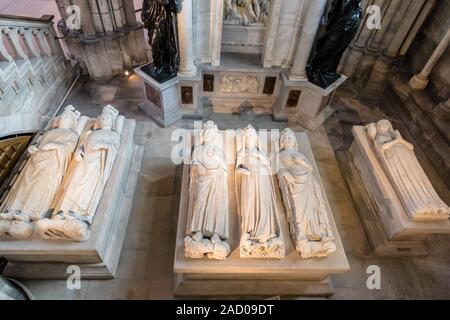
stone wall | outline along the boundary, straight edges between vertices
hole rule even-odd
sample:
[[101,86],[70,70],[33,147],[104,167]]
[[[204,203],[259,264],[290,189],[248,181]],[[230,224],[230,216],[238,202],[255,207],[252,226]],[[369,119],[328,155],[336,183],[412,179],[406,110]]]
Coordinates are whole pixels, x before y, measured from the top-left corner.
[[[396,65],[404,58],[411,48],[411,44],[427,19],[437,0],[417,0],[413,1],[395,0],[363,0],[364,16],[361,23],[360,29],[342,60],[340,71],[353,80],[354,87],[364,90],[363,94],[368,97],[378,98],[386,87],[392,67]],[[371,13],[367,11],[368,7],[374,5],[379,6],[381,13],[381,25],[379,29],[367,27],[367,20],[371,21]]]
[[298,42],[305,20],[306,10],[310,2],[315,0],[282,0],[280,1],[272,1],[271,3],[264,44],[263,55],[263,64],[265,68],[277,67],[288,68],[292,65]]
[[[413,43],[407,59],[407,65],[410,69],[411,73],[416,74],[420,71],[437,46],[440,41],[443,37],[446,31],[450,29],[450,0],[441,0],[435,8],[428,19],[425,26]],[[430,85],[429,90],[441,98],[446,99],[450,97],[450,47],[442,57],[433,71],[430,77]]]
[[450,0],[436,1],[436,5],[428,16],[424,23],[424,27],[420,30],[411,45],[410,49],[406,55],[403,63],[393,70],[389,78],[394,95],[387,101],[392,104],[395,100],[395,108],[400,118],[413,136],[420,144],[428,158],[445,183],[450,187],[450,65],[450,48],[441,56],[431,72],[428,85],[421,87],[408,81],[414,75],[419,74],[450,28]]
[[76,75],[70,63],[66,59],[59,42],[55,40],[55,32],[53,26],[53,16],[47,16],[40,18],[35,18],[0,15],[0,138],[16,134],[36,132],[42,128],[54,113],[68,90]]
[[127,0],[56,0],[61,17],[68,19],[67,9],[76,4],[81,9],[81,30],[71,30],[65,40],[72,58],[78,61],[84,73],[89,74],[92,79],[100,81],[109,81],[116,75],[121,74],[147,62],[147,49],[142,22],[137,20],[133,1]]

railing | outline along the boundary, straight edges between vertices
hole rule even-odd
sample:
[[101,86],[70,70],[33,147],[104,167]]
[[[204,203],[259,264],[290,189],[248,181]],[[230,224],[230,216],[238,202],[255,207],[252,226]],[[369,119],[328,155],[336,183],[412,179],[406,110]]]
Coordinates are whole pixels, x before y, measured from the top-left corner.
[[30,141],[36,140],[41,132],[60,106],[75,78],[75,72],[66,58],[53,27],[53,16],[44,16],[40,18],[35,18],[0,15],[0,176],[0,204],[27,158],[27,153],[22,153]]
[[0,36],[2,41],[0,41],[0,60],[11,62],[15,60],[26,60],[61,54],[59,43],[56,42],[52,21],[54,16],[47,16],[39,19],[31,18],[24,18],[12,16],[4,16],[0,15]]
[[19,133],[38,131],[53,113],[67,90],[73,77],[73,70],[66,59],[53,27],[53,16],[44,16],[40,18],[35,18],[0,15],[0,138],[6,136]]

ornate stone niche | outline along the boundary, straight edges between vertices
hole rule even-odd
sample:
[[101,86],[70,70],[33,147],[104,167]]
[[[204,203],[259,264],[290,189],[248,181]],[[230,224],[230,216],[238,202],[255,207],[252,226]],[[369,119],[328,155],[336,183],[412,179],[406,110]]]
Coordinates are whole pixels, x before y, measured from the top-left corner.
[[264,43],[264,39],[269,17],[270,0],[256,0],[258,1],[248,0],[243,1],[237,0],[224,0],[223,22],[222,33],[222,52],[262,53]]

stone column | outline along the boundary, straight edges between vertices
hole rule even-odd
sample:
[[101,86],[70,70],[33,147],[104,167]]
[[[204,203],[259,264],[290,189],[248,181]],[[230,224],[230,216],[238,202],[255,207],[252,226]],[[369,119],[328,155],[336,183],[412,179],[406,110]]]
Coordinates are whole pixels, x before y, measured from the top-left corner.
[[126,24],[129,25],[134,25],[137,23],[135,10],[133,1],[123,1],[123,7],[125,18]]
[[421,90],[425,89],[428,85],[429,81],[429,76],[438,62],[441,57],[447,49],[450,44],[450,28],[446,33],[441,41],[424,67],[420,73],[411,78],[409,83],[412,88],[417,90]]
[[126,23],[125,18],[124,6],[123,2],[127,2],[126,1],[118,0],[111,0],[112,17],[114,17],[116,28],[123,28]]
[[182,8],[181,12],[177,15],[178,29],[179,48],[180,60],[179,68],[178,72],[183,75],[191,75],[196,74],[196,67],[194,64],[193,34],[192,4],[192,0],[184,0],[182,3]]
[[264,45],[262,56],[263,66],[265,68],[271,68],[273,63],[272,64],[273,56],[273,51],[276,43],[278,27],[279,27],[279,23],[282,6],[282,1],[272,1],[270,5],[268,24],[266,30]]
[[223,14],[223,1],[211,1],[211,24],[210,29],[211,35],[210,39],[211,43],[211,65],[216,66],[220,65],[221,44],[222,36]]
[[327,0],[309,0],[304,23],[298,43],[293,64],[288,75],[290,80],[307,80],[306,67],[316,36],[323,13],[327,3]]
[[90,12],[90,8],[89,4],[87,0],[73,0],[73,4],[78,6],[80,7],[81,17],[80,15],[81,21],[81,26],[84,34],[86,38],[88,38],[95,35],[96,31],[93,19],[91,14],[85,14],[83,13]]
[[126,25],[130,30],[130,51],[135,65],[141,65],[147,62],[147,50],[145,41],[144,30],[140,27],[142,26],[142,22],[137,21],[136,16],[135,9],[133,1],[124,0],[123,3],[123,7],[125,18]]
[[422,9],[418,15],[416,20],[410,31],[403,42],[401,49],[400,47],[399,55],[404,57],[407,53],[417,35],[422,28],[428,17],[430,13],[433,9],[435,5],[438,0],[426,0],[424,4]]

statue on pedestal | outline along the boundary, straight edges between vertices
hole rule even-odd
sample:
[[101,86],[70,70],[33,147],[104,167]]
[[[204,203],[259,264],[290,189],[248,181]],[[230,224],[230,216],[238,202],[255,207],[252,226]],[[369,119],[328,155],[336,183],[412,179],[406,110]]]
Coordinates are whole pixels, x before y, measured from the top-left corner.
[[229,225],[228,192],[227,178],[228,172],[221,136],[216,125],[212,121],[208,121],[203,127],[200,133],[200,144],[194,147],[191,164],[189,192],[189,204],[185,243],[185,256],[192,258],[202,258],[206,255],[209,259],[224,259],[230,254],[230,249],[229,245],[226,241],[229,236]]
[[180,12],[182,8],[181,4],[182,0],[144,0],[142,7],[142,20],[148,31],[149,42],[152,50],[153,63],[142,68],[142,70],[161,83],[166,81],[176,76],[179,62],[177,29],[176,26],[176,14]]
[[340,75],[336,72],[343,54],[351,42],[359,27],[362,16],[361,0],[334,0],[328,14],[324,33],[316,40],[315,49],[312,54],[307,69],[309,81],[325,89],[341,77]]
[[376,123],[371,123],[366,127],[367,135],[373,142],[375,152],[383,168],[398,196],[405,210],[413,221],[445,221],[449,219],[450,209],[441,199],[436,192],[423,169],[415,156],[413,145],[403,139],[399,131],[393,129],[391,122],[387,120],[381,120]]
[[33,231],[31,222],[41,219],[50,213],[52,202],[66,172],[81,133],[87,121],[86,117],[80,117],[80,113],[71,105],[66,107],[62,115],[55,120],[52,129],[44,133],[38,144],[29,146],[28,150],[30,157],[8,194],[0,209],[0,235],[7,234],[15,238],[25,239],[29,237]]
[[336,251],[333,235],[330,225],[324,197],[320,185],[313,175],[313,169],[311,165],[304,155],[298,151],[297,141],[294,132],[288,128],[283,131],[280,141],[280,147],[282,151],[279,154],[280,167],[278,173],[278,179],[290,227],[291,236],[294,242],[296,250],[299,252],[302,258],[325,257]]
[[258,136],[256,130],[250,125],[243,130],[243,138],[242,149],[237,153],[236,168],[236,198],[241,228],[240,256],[244,258],[283,258],[285,254],[284,241],[280,238],[278,221],[279,209],[277,202],[275,187],[271,165],[269,159],[258,147]]
[[74,156],[74,160],[69,169],[61,186],[60,195],[57,200],[51,219],[44,219],[37,222],[38,233],[45,239],[56,239],[80,241],[85,241],[89,239],[90,233],[89,227],[92,223],[99,203],[115,161],[121,140],[121,134],[124,123],[124,116],[118,116],[118,112],[112,105],[104,107],[101,115],[97,118],[93,129],[82,136]]

